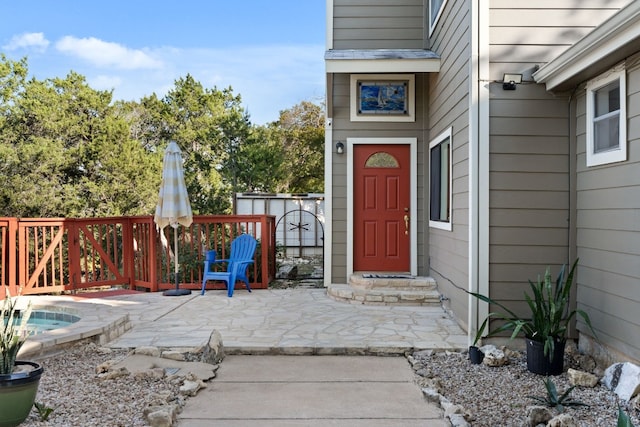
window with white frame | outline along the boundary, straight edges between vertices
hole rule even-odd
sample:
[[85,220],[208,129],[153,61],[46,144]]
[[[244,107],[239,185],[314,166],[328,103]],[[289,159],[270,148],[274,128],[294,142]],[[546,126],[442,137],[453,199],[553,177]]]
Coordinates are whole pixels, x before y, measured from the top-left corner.
[[447,0],[429,0],[429,8],[428,12],[429,26],[429,35],[431,35],[438,21],[443,10]]
[[586,166],[594,166],[627,160],[626,123],[626,73],[624,67],[619,67],[587,83],[586,92],[587,98],[586,125]]
[[429,145],[429,166],[430,164],[429,181],[429,226],[450,231],[452,228],[451,219],[452,159],[452,145],[451,128],[437,136]]

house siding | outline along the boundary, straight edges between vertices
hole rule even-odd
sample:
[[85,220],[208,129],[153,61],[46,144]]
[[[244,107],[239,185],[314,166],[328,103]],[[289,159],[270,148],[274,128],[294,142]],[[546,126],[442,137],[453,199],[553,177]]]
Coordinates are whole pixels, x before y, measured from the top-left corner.
[[490,75],[492,79],[501,80],[504,73],[518,73],[550,61],[627,4],[632,0],[538,0],[534,2],[526,2],[507,0],[490,0],[490,27],[489,31],[490,43]]
[[[593,167],[586,167],[586,100],[584,87],[580,88],[577,103],[577,128],[576,132],[577,172],[576,176],[577,204],[576,234],[578,255],[580,262],[578,273],[578,306],[589,313],[601,344],[636,360],[640,360],[640,319],[637,315],[640,304],[640,215],[640,54],[626,61],[628,161]],[[584,325],[579,325],[580,329],[586,332]]]
[[[491,297],[505,304],[519,314],[526,314],[528,309],[523,300],[524,292],[529,290],[528,279],[535,280],[548,266],[552,266],[552,275],[556,275],[561,265],[572,261],[573,251],[571,223],[571,188],[572,160],[570,156],[571,114],[569,110],[569,94],[549,94],[543,85],[533,84],[531,74],[539,66],[551,60],[629,2],[628,0],[592,0],[580,2],[565,0],[526,2],[491,0],[489,15],[490,132],[489,211],[489,292]],[[516,91],[503,90],[501,81],[504,73],[523,73],[523,84],[517,85]]]
[[424,47],[424,30],[425,22],[423,0],[335,0],[333,11],[333,49],[377,49],[408,48],[419,49]]
[[[471,56],[470,14],[469,2],[462,0],[448,0],[429,41],[430,49],[438,53],[442,58],[440,73],[430,75],[429,106],[429,134],[431,139],[451,127],[452,131],[452,231],[447,231],[428,227],[428,212],[424,215],[428,232],[423,234],[424,243],[428,248],[428,273],[437,281],[439,292],[445,297],[448,307],[464,326],[467,318],[468,300],[464,290],[468,288],[469,274],[469,101],[469,60]],[[425,150],[422,162],[428,167],[428,150]],[[425,186],[424,198],[429,203],[428,186]],[[426,169],[424,179],[428,181],[429,174]]]
[[[425,127],[424,117],[427,117],[425,98],[428,86],[428,80],[425,74],[415,74],[416,104],[416,122],[350,122],[350,74],[335,74],[333,81],[332,101],[333,145],[338,141],[345,141],[349,138],[417,138],[418,144],[418,159],[424,158],[425,152]],[[347,185],[347,155],[337,155],[333,149],[332,190],[332,215],[334,227],[332,231],[332,264],[331,279],[332,283],[344,283],[348,282],[347,271],[347,239],[352,236],[351,230],[347,229],[348,204],[352,202],[353,198],[348,192]],[[424,177],[424,173],[419,165],[418,172],[418,189],[417,214],[419,218],[424,218],[426,214],[424,197],[426,184]],[[418,259],[426,259],[424,245],[418,244]],[[421,221],[417,221],[419,243],[422,238]],[[424,266],[419,265],[419,274],[425,271]]]

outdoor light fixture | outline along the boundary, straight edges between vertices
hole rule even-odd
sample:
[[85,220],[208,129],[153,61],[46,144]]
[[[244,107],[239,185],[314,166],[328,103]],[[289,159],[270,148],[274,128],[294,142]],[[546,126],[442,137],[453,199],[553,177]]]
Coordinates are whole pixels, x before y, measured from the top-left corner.
[[503,90],[515,90],[516,88],[516,84],[518,84],[522,83],[522,74],[521,74],[504,73],[503,80]]
[[344,143],[342,142],[337,142],[336,144],[336,148],[337,154],[343,154],[344,152]]

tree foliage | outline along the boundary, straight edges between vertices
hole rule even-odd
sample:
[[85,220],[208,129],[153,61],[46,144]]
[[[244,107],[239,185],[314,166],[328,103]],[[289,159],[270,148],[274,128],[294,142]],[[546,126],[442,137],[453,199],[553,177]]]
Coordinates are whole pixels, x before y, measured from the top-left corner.
[[185,177],[193,210],[196,214],[230,214],[232,193],[238,191],[285,192],[322,192],[323,174],[324,113],[321,106],[306,101],[281,113],[279,121],[263,126],[254,126],[241,104],[241,98],[230,89],[205,88],[190,75],[176,80],[173,88],[161,99],[154,93],[136,102],[113,101],[112,92],[91,89],[82,75],[70,71],[66,77],[42,80],[28,79],[27,59],[13,62],[0,53],[0,177],[4,184],[0,189],[0,216],[35,217],[90,217],[152,214],[157,200],[164,150],[170,140],[176,140],[183,152]]

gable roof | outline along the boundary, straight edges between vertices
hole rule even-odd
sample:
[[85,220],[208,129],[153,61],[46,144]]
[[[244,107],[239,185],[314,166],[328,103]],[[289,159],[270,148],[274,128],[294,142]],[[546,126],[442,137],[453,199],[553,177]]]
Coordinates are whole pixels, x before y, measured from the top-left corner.
[[547,90],[565,90],[600,74],[626,58],[640,50],[640,1],[633,1],[565,51],[552,61],[546,64],[533,74],[534,80],[538,83],[545,83]]

